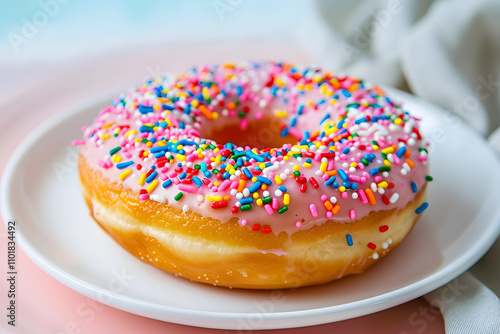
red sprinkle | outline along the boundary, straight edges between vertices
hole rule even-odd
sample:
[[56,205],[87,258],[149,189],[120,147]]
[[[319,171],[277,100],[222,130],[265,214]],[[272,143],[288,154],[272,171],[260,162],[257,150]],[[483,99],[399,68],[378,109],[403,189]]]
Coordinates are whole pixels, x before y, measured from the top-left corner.
[[370,242],[370,243],[367,244],[367,247],[373,250],[377,249],[376,248],[376,245]]
[[270,227],[263,227],[262,229],[262,233],[270,233],[272,231]]
[[390,203],[390,201],[388,197],[384,194],[382,197],[382,199],[384,203],[384,204],[389,205]]
[[380,226],[379,229],[380,232],[384,232],[388,230],[390,228],[386,225],[382,225],[384,226]]
[[256,231],[260,230],[260,225],[258,224],[253,224],[251,229],[254,231]]
[[304,184],[308,181],[307,180],[305,177],[302,176],[300,176],[296,178],[295,181],[300,184]]
[[307,184],[303,183],[305,184],[301,184],[300,187],[300,191],[303,193],[305,193],[307,189]]
[[219,201],[213,202],[211,203],[211,207],[215,209],[218,208],[226,207],[227,205],[227,201],[223,200],[224,201]]
[[319,188],[319,184],[318,183],[314,177],[310,177],[309,180],[312,185],[315,189],[318,189]]
[[237,206],[233,206],[231,210],[231,213],[234,214],[238,212],[239,208]]

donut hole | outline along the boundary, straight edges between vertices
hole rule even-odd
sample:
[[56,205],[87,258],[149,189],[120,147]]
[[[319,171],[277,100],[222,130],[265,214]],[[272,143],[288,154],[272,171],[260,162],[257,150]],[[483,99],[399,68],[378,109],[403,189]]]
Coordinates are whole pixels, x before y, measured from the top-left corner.
[[290,134],[283,137],[280,133],[280,127],[282,123],[278,119],[270,118],[261,118],[263,119],[250,121],[245,129],[241,129],[240,123],[229,123],[219,126],[205,127],[201,137],[213,140],[221,145],[229,142],[237,145],[241,147],[249,146],[253,148],[263,149],[271,147],[272,148],[279,148],[286,144],[295,144],[298,142],[297,138]]

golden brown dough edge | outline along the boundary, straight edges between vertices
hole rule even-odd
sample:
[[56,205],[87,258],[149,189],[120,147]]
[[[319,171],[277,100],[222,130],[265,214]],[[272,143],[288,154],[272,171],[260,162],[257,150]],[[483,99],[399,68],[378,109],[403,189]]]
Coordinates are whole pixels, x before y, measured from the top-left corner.
[[[325,224],[296,232],[289,237],[286,232],[263,234],[237,224],[237,217],[226,223],[190,211],[185,213],[168,205],[152,201],[139,201],[138,196],[118,183],[111,183],[85,161],[81,154],[79,160],[79,169],[82,192],[93,218],[113,239],[134,256],[169,273],[195,281],[226,287],[256,289],[292,288],[326,283],[351,274],[361,273],[390,252],[409,234],[420,215],[415,215],[415,211],[426,199],[426,187],[421,189],[414,200],[401,210],[396,210],[373,212],[368,216],[353,222],[346,223],[329,221]],[[353,246],[348,246],[346,240],[347,233],[352,236]],[[380,226],[388,226],[387,231],[381,233]],[[368,247],[369,242],[376,246],[374,250]]]

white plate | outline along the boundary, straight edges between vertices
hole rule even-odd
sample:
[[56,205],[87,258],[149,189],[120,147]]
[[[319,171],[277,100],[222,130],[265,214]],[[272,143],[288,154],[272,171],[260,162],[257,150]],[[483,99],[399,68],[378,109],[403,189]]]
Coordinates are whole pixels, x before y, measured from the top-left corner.
[[405,108],[424,118],[423,132],[434,144],[431,154],[431,174],[436,180],[429,185],[429,201],[431,205],[408,238],[390,255],[364,274],[351,276],[327,285],[282,291],[256,291],[232,290],[195,283],[166,274],[134,258],[108,237],[90,217],[78,189],[76,162],[76,150],[68,144],[81,136],[80,125],[90,123],[102,105],[94,104],[50,120],[27,137],[11,158],[2,178],[1,195],[1,209],[5,221],[12,218],[17,219],[17,238],[24,252],[45,271],[64,284],[83,294],[120,309],[148,317],[187,325],[226,329],[268,329],[306,326],[342,320],[382,310],[405,302],[427,293],[459,275],[480,258],[494,242],[500,230],[500,208],[498,204],[498,192],[500,188],[499,163],[485,141],[454,117],[450,117],[438,108],[407,94],[391,89],[388,93],[397,100],[404,101]]

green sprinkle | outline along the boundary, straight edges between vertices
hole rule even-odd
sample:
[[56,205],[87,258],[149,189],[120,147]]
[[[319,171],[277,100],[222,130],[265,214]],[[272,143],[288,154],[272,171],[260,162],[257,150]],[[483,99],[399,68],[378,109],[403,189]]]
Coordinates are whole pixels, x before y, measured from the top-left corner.
[[244,118],[246,114],[244,113],[246,112],[240,111],[242,112],[238,112],[238,116],[241,118]]
[[381,156],[384,160],[387,159],[387,154],[383,153],[381,153]]
[[298,157],[302,157],[302,154],[301,153],[300,153],[293,154],[293,157],[298,158]]
[[197,170],[201,169],[201,166],[199,164],[195,164],[197,165],[194,165],[194,169],[198,169]]
[[237,98],[234,102],[234,103],[237,107],[240,103],[240,102]]
[[300,172],[298,171],[294,171],[293,174],[295,177],[299,177],[300,176]]
[[149,141],[145,138],[144,138],[140,141],[143,143],[147,143]]
[[380,145],[376,142],[378,141],[373,140],[370,142],[374,145],[378,146]]
[[369,162],[364,158],[362,158],[361,161],[365,166],[368,166],[369,164]]
[[279,215],[280,214],[282,214],[286,212],[287,210],[288,212],[288,206],[285,206],[281,208],[278,210]]
[[382,166],[378,168],[380,172],[389,171],[391,171],[391,166]]
[[183,193],[181,192],[179,192],[179,193],[175,195],[174,199],[177,201],[178,201],[183,197]]
[[424,178],[428,181],[433,181],[433,177],[429,175],[428,175]]
[[109,154],[112,156],[117,152],[122,149],[120,148],[122,147],[118,146],[114,148],[109,151]]
[[219,170],[217,169],[213,169],[213,173],[216,174],[220,173],[219,172]]
[[243,211],[247,211],[252,209],[252,205],[250,204],[244,204],[246,205],[242,205],[240,209]]
[[230,159],[236,160],[240,157],[246,156],[245,155],[245,153],[239,153],[241,154],[237,154],[230,157]]
[[269,195],[268,197],[263,198],[263,202],[264,204],[268,204],[271,203],[272,199]]

